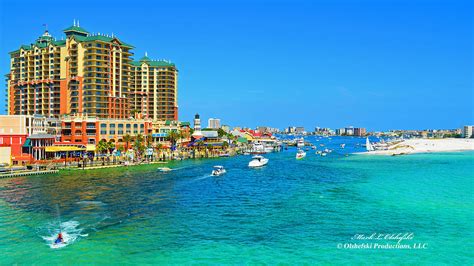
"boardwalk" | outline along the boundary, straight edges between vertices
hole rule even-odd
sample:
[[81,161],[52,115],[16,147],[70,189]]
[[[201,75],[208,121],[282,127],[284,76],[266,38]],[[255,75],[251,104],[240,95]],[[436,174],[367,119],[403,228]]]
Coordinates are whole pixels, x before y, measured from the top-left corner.
[[37,171],[34,170],[30,171],[20,171],[8,172],[0,173],[0,178],[12,177],[27,176],[34,175],[51,174],[55,174],[59,172],[59,170],[49,170]]

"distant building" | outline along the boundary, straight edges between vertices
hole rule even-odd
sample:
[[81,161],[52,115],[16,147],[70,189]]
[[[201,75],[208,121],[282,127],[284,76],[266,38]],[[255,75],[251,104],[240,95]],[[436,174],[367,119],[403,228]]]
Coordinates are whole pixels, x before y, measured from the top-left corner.
[[473,137],[473,133],[474,129],[473,131],[474,126],[470,125],[472,126],[464,126],[463,130],[462,135],[464,138],[471,138]]
[[354,127],[350,126],[351,127],[346,127],[345,130],[345,135],[349,136],[353,136],[354,134]]
[[314,133],[318,135],[331,135],[335,132],[329,128],[326,128],[316,127]]
[[366,134],[366,129],[364,128],[354,128],[354,136],[365,136]]
[[218,129],[221,128],[220,121],[220,119],[213,118],[209,118],[208,121],[208,128],[214,129]]
[[298,134],[305,132],[305,131],[304,127],[296,127],[295,129],[295,133],[299,133]]
[[347,134],[346,133],[346,129],[344,128],[339,128],[341,129],[336,129],[336,135],[340,135],[339,136]]
[[278,133],[279,131],[279,129],[278,128],[274,128],[263,126],[259,126],[258,128],[257,126],[257,131],[261,133]]

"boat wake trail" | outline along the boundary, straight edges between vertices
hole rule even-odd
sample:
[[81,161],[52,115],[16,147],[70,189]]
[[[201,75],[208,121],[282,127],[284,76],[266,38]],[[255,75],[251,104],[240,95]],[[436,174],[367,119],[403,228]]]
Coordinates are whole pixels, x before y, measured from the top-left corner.
[[210,174],[206,174],[208,175],[205,175],[201,177],[199,177],[193,180],[193,182],[196,181],[202,180],[213,176]]
[[47,225],[44,229],[44,234],[48,234],[45,236],[40,236],[45,240],[47,245],[54,249],[62,248],[67,246],[73,243],[82,237],[87,237],[89,234],[82,234],[83,229],[79,227],[80,223],[77,221],[67,221],[62,223],[60,227],[64,242],[57,244],[54,243],[57,237],[60,230],[57,223],[51,223]]

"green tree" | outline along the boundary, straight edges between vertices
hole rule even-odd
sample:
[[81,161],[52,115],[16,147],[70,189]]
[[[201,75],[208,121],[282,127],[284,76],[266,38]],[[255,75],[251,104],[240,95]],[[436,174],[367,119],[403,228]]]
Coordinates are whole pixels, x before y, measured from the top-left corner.
[[144,140],[144,139],[143,135],[139,134],[135,137],[134,146],[134,148],[137,152],[139,154],[143,153],[143,152],[145,148],[143,144]]
[[219,138],[221,138],[226,135],[228,134],[221,128],[220,128],[217,130]]
[[112,152],[116,147],[115,142],[114,142],[111,140],[113,139],[109,140],[109,142],[107,142],[106,147],[107,145],[106,149],[107,147],[108,152]]
[[175,146],[177,142],[180,137],[178,132],[171,130],[173,131],[168,132],[167,139],[167,140],[171,142],[172,146]]
[[96,149],[99,154],[103,154],[104,152],[108,150],[108,143],[104,140],[102,140],[97,144]]
[[224,149],[227,149],[229,147],[229,143],[226,141],[224,141],[222,145],[223,150]]

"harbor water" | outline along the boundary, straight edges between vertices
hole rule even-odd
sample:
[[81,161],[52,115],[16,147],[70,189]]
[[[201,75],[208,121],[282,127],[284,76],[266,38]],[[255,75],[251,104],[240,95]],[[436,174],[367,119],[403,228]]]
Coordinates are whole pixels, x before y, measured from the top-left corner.
[[[472,264],[474,255],[474,198],[473,194],[474,166],[474,152],[461,152],[388,156],[349,155],[362,149],[366,139],[345,137],[329,138],[310,137],[305,140],[311,142],[318,148],[308,150],[306,158],[295,160],[296,149],[291,147],[285,151],[264,155],[270,160],[267,166],[257,169],[247,168],[250,156],[172,162],[167,165],[173,171],[159,172],[156,165],[84,171],[71,170],[52,175],[5,178],[0,181],[0,264],[109,264],[113,262],[125,264],[253,264],[265,263],[312,264]],[[59,248],[51,244],[60,227],[67,243]],[[226,175],[215,177],[210,175],[213,165],[223,165],[227,171]],[[383,237],[398,234],[408,234],[409,238],[399,241]],[[315,151],[330,147],[333,151],[324,157],[317,155]],[[375,234],[383,239],[362,239]]]

